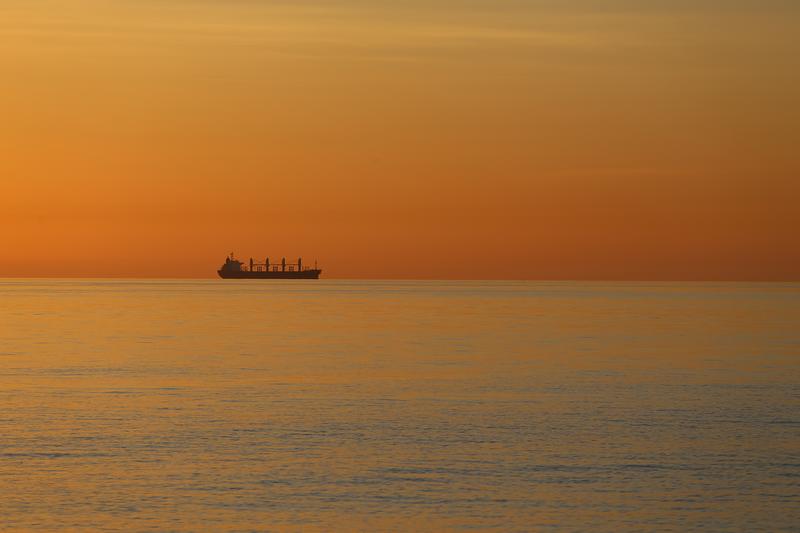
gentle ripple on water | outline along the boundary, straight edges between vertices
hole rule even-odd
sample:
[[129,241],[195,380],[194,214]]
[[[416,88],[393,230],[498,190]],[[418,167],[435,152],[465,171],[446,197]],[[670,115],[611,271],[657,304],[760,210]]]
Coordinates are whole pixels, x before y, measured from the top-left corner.
[[0,512],[5,529],[301,531],[450,530],[797,530],[800,518],[800,289],[797,284],[547,283],[539,282],[370,282],[340,281],[255,283],[222,281],[2,280],[0,286]]

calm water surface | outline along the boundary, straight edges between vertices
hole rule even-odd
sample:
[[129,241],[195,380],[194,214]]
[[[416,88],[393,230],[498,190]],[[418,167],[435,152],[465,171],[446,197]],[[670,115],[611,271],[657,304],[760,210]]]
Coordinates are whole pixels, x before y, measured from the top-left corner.
[[800,284],[637,284],[505,282],[363,282],[323,280],[316,282],[0,280],[0,528],[21,529],[223,531],[440,530],[795,530],[800,529]]

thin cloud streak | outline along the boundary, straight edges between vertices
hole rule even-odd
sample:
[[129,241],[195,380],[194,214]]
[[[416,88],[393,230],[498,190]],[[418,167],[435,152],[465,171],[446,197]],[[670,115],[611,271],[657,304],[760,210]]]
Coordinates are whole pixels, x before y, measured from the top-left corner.
[[0,38],[21,39],[40,44],[63,42],[94,49],[101,40],[109,47],[129,45],[156,45],[177,40],[192,43],[215,42],[239,45],[288,47],[297,46],[301,53],[308,53],[309,48],[317,47],[316,54],[337,53],[333,48],[370,50],[372,56],[407,51],[420,53],[486,47],[500,47],[516,49],[559,48],[588,52],[608,48],[642,45],[646,42],[634,35],[619,34],[584,16],[566,19],[557,24],[538,24],[534,17],[523,11],[520,18],[507,15],[486,19],[474,16],[448,17],[434,10],[427,17],[411,16],[406,12],[395,18],[392,9],[381,11],[355,9],[351,6],[323,7],[316,5],[289,6],[285,4],[259,3],[247,22],[237,18],[239,6],[199,3],[203,9],[189,11],[189,6],[198,6],[196,2],[182,2],[178,10],[173,3],[157,9],[155,3],[140,5],[123,2],[115,3],[123,12],[100,9],[93,11],[90,20],[69,18],[68,14],[55,15],[44,1],[28,8],[6,12],[0,24]]

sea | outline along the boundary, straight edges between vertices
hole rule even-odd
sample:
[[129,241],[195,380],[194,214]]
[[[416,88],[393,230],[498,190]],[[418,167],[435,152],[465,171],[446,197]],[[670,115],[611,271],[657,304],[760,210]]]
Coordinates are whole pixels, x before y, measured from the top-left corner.
[[12,531],[643,531],[800,531],[800,284],[457,281],[40,280],[0,279],[0,529]]

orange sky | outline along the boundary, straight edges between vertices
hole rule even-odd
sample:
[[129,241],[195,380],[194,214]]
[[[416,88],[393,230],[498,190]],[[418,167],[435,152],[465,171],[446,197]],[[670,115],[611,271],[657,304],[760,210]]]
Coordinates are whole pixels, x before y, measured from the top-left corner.
[[800,280],[800,68],[800,3],[792,1],[652,0],[409,0],[402,2],[354,0],[72,0],[3,0],[0,13],[0,276],[79,276],[210,277],[227,254],[318,259],[329,277]]

